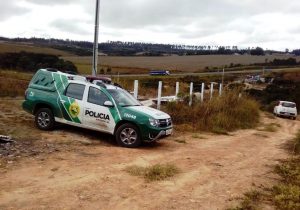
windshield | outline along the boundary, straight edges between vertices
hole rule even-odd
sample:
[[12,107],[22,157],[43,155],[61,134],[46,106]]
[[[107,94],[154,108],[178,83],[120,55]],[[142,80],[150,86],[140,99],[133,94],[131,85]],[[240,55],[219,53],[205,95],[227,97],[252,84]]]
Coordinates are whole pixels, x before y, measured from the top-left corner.
[[111,94],[117,104],[118,105],[123,107],[134,106],[141,106],[140,102],[137,100],[130,94],[128,92],[121,89],[108,89],[107,91]]
[[286,102],[282,103],[282,105],[283,107],[294,108],[296,107],[296,104],[294,103],[289,103]]

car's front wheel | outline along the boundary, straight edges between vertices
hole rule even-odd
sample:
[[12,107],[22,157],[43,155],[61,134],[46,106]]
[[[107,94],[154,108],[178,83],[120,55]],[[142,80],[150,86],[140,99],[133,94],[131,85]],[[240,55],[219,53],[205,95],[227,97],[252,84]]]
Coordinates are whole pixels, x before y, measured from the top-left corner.
[[136,125],[129,123],[125,123],[118,128],[116,132],[116,140],[119,145],[123,147],[132,148],[134,148],[140,146],[141,142],[141,136],[138,128]]
[[54,117],[52,111],[48,108],[42,108],[38,110],[35,115],[35,123],[38,128],[42,130],[52,130],[54,127],[55,122]]

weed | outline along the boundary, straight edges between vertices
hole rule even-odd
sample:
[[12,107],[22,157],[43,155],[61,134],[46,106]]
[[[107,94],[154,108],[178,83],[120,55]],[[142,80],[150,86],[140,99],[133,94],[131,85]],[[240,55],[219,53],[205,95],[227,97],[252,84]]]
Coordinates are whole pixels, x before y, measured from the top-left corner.
[[167,164],[163,165],[158,164],[153,166],[152,166],[146,169],[144,176],[145,179],[149,181],[155,181],[164,180],[164,179],[172,177],[176,175],[179,171],[179,170],[176,166],[171,164]]
[[300,154],[300,130],[296,135],[296,137],[294,139],[294,153],[299,154]]
[[130,175],[135,176],[143,176],[145,169],[144,167],[136,166],[130,166],[128,167],[124,170],[130,174]]
[[278,209],[285,210],[295,210],[300,209],[300,187],[297,185],[288,184],[288,185],[283,184],[279,184],[279,185],[274,186],[272,190],[273,201]]
[[168,178],[172,177],[179,173],[179,169],[174,165],[170,164],[158,164],[151,166],[147,167],[131,166],[126,168],[125,171],[129,173],[130,175],[144,177],[145,180],[148,181],[159,181],[164,180]]
[[204,103],[196,103],[191,107],[184,103],[169,103],[164,107],[164,111],[170,114],[172,117],[173,122],[177,125],[190,125],[194,131],[207,131],[214,132],[218,134],[227,134],[227,132],[233,131],[239,129],[243,129],[252,128],[256,126],[259,121],[259,106],[256,101],[246,96],[239,98],[237,91],[228,91],[220,97],[216,97],[209,101],[205,101]]
[[260,131],[271,132],[276,132],[278,129],[279,127],[280,129],[281,125],[276,123],[272,123],[264,125],[264,127],[256,130]]
[[223,129],[218,127],[213,127],[212,130],[212,132],[218,135],[228,135],[230,134]]
[[239,206],[238,206],[234,208],[230,208],[227,210],[256,210],[260,209],[259,207],[261,199],[262,201],[262,196],[261,192],[260,192],[256,190],[252,190],[244,194],[245,195],[241,198],[242,200]]

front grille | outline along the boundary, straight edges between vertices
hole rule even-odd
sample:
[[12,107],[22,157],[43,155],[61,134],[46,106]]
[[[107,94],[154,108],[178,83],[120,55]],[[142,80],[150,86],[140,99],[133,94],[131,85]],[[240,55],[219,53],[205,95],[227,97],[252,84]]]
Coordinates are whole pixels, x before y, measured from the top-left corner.
[[172,124],[171,118],[167,119],[163,119],[159,120],[159,127],[163,128],[171,126]]

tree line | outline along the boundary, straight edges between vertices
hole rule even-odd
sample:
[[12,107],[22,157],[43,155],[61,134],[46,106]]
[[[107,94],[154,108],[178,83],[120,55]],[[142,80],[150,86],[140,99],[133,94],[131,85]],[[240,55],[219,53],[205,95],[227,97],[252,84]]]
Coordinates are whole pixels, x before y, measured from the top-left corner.
[[[224,55],[239,54],[262,55],[276,53],[284,53],[286,52],[281,52],[269,50],[265,50],[260,47],[254,47],[240,48],[237,46],[193,45],[169,44],[159,44],[139,42],[108,41],[104,43],[99,43],[99,51],[110,56],[135,56],[139,55],[144,56],[152,56],[175,55],[183,56],[184,55]],[[55,39],[33,38],[17,38],[9,39],[11,38],[0,37],[0,41],[28,42],[49,47],[66,51],[82,56],[88,56],[92,55],[93,43],[86,41],[80,41]]]
[[11,69],[32,72],[34,72],[39,69],[44,68],[54,68],[63,71],[68,72],[72,72],[77,73],[77,68],[72,62],[61,59],[58,56],[45,54],[37,53],[19,52],[21,53],[4,53],[0,54],[0,68],[3,69]]

